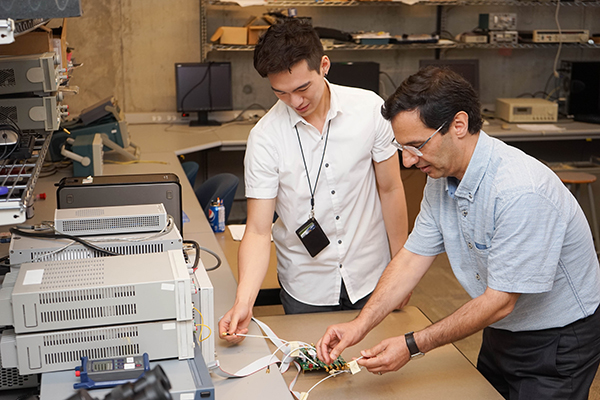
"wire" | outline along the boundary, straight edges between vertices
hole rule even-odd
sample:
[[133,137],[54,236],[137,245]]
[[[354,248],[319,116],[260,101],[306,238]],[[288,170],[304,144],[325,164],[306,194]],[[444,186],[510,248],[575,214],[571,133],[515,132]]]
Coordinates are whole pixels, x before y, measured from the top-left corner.
[[[198,337],[197,339],[199,344],[209,338],[212,334],[212,330],[209,325],[204,324],[204,321],[202,313],[195,307],[192,308],[199,314],[201,320],[201,324],[195,324],[196,327],[200,325],[200,332],[198,333]],[[203,338],[202,337],[202,331],[205,326],[209,331],[209,335],[207,337]]]
[[213,271],[217,269],[222,265],[222,261],[218,254],[209,249],[200,246],[196,241],[192,240],[184,240],[183,243],[192,244],[196,249],[195,261],[193,267],[195,270],[198,266],[200,261],[200,251],[202,250],[212,255],[216,259],[217,263],[214,267],[204,269],[208,272]]
[[6,154],[7,148],[10,146],[6,144],[7,134],[5,133],[2,135],[4,139],[4,144],[5,144],[3,153],[0,156],[0,160],[4,160],[9,158],[19,146],[19,144],[23,136],[23,132],[15,121],[11,117],[4,113],[0,112],[0,116],[2,116],[10,124],[0,124],[0,129],[5,129],[13,131],[17,136],[17,140],[8,154]]
[[558,17],[559,15],[560,5],[561,1],[557,1],[556,9],[555,14],[555,22],[557,26],[558,33],[559,43],[558,49],[556,54],[553,66],[553,74],[555,78],[559,78],[559,73],[557,69],[558,60],[561,52],[562,44],[562,34],[560,25]]
[[317,386],[323,382],[328,379],[344,373],[349,373],[349,371],[345,370],[341,370],[330,373],[330,375],[322,379],[310,388],[306,393],[307,395]]
[[114,164],[125,165],[141,163],[150,163],[167,165],[170,163],[162,161],[145,160],[141,160],[121,161],[105,160],[107,159],[103,160],[104,163]]
[[53,233],[30,232],[13,227],[8,230],[12,233],[27,237],[45,238],[54,239],[69,239],[79,243],[88,248],[95,251],[108,256],[116,256],[120,254],[118,254],[96,246],[89,242],[78,237],[55,232]]
[[396,83],[394,81],[388,73],[383,71],[380,71],[380,74],[386,76],[389,80],[393,86],[394,90],[395,91],[397,87]]
[[236,117],[229,121],[224,122],[226,123],[229,123],[238,121],[241,116],[247,111],[251,109],[252,107],[257,106],[261,108],[266,114],[268,111],[265,107],[258,103],[254,103],[252,104],[241,111]]
[[[203,76],[200,81],[186,92],[184,96],[183,96],[179,105],[181,110],[183,111],[184,110],[183,106],[185,100],[189,94],[204,82],[208,75],[210,71],[212,64],[210,61],[206,70]],[[210,89],[209,91],[209,101],[211,101],[212,100],[210,94]],[[210,80],[209,78],[209,82],[210,84]]]

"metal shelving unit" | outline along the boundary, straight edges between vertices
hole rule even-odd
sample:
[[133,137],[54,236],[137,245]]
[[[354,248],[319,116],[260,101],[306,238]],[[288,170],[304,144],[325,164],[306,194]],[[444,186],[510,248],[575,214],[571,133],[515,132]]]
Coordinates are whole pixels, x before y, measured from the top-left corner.
[[26,160],[16,160],[8,158],[0,161],[0,187],[5,187],[7,191],[5,195],[0,195],[0,225],[17,224],[24,222],[31,212],[34,201],[33,192],[49,147],[52,133],[45,134],[33,134],[35,141],[32,157]]
[[[380,51],[391,50],[432,49],[439,51],[451,49],[529,49],[556,48],[559,44],[533,43],[521,43],[513,45],[505,44],[500,45],[452,42],[454,43],[423,43],[401,44],[366,45],[347,43],[334,45],[326,50],[349,50],[353,51],[376,50]],[[297,7],[381,7],[410,6],[399,1],[324,1],[290,0],[279,1],[275,0],[268,0],[264,4],[255,6],[276,8]],[[545,7],[549,6],[556,7],[557,1],[507,0],[450,0],[446,1],[434,0],[430,1],[419,1],[413,6],[438,6],[438,18],[444,19],[444,6],[516,6]],[[219,1],[201,0],[200,8],[201,14],[201,52],[202,60],[205,60],[209,51],[230,52],[244,52],[253,51],[254,47],[250,45],[242,46],[212,44],[204,41],[207,37],[206,16],[206,6],[229,7],[239,7],[236,3]],[[573,1],[560,1],[561,6],[574,7],[600,7],[600,1],[587,1],[575,0]],[[587,43],[563,43],[562,46],[566,48],[600,49],[600,45]],[[440,20],[437,27],[441,28]]]
[[[353,0],[345,1],[315,1],[293,0],[278,1],[268,0],[263,4],[258,6],[274,7],[278,8],[295,7],[330,7],[379,6],[410,6],[400,1],[357,1]],[[556,6],[556,1],[506,0],[459,0],[437,1],[420,1],[414,4],[416,6],[514,6]],[[576,0],[574,1],[562,1],[561,6],[578,7],[585,6],[595,7],[600,6],[600,1],[586,1]],[[215,1],[208,1],[209,5],[229,7],[236,7],[238,3]]]
[[[417,43],[409,44],[364,45],[347,43],[348,44],[337,44],[330,48],[325,49],[328,51],[335,50],[349,50],[354,51],[377,50],[381,51],[390,50],[432,49],[500,49],[504,48],[511,49],[529,49],[552,48],[557,48],[559,44],[529,43],[524,43],[512,45],[508,44],[497,45],[495,44],[483,44],[455,42],[453,43],[427,43],[421,44]],[[245,52],[254,50],[254,46],[250,45],[227,45],[211,44],[210,49],[216,51]],[[583,43],[562,43],[563,48],[579,48],[600,49],[600,45]]]

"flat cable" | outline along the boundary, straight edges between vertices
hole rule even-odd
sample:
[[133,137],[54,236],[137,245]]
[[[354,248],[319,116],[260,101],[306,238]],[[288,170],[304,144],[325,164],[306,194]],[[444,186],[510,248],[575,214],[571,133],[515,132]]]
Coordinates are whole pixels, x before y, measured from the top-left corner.
[[[353,375],[361,371],[361,367],[356,362],[364,357],[362,356],[357,358],[349,362],[344,363],[343,369],[334,369],[333,364],[324,368],[330,374],[318,382],[305,392],[299,392],[292,390],[303,367],[300,363],[308,361],[316,365],[324,365],[315,360],[316,354],[316,349],[314,345],[299,341],[288,341],[281,339],[265,324],[255,318],[251,318],[263,331],[267,335],[241,334],[230,333],[224,332],[223,335],[230,336],[237,336],[255,338],[268,338],[276,347],[275,351],[269,356],[266,356],[252,363],[233,374],[225,371],[221,367],[218,360],[210,364],[208,369],[223,377],[230,378],[239,378],[251,375],[265,368],[268,374],[271,366],[279,364],[279,372],[284,374],[292,363],[297,368],[297,372],[294,378],[288,387],[293,396],[299,400],[307,400],[310,393],[317,386],[328,379],[345,373],[349,373]],[[279,360],[276,355],[280,351],[284,354],[283,358]]]

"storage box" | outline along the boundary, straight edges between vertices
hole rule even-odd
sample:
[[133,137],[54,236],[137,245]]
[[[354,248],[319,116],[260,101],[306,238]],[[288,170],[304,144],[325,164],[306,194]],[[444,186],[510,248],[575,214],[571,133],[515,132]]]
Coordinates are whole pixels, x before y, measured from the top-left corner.
[[246,45],[247,43],[248,30],[247,27],[234,27],[222,26],[217,29],[211,38],[211,42],[219,42],[220,44],[239,45]]
[[265,22],[269,22],[260,17],[251,16],[244,25],[243,27],[232,27],[222,26],[217,29],[211,38],[211,42],[219,42],[220,44],[241,45],[247,45],[245,44],[253,45],[257,44],[259,38],[271,25],[252,25],[259,21]]
[[249,45],[253,45],[257,44],[260,37],[270,26],[271,25],[256,25],[254,26],[248,26],[248,43]]
[[0,55],[14,55],[16,56],[21,55],[40,54],[54,51],[51,41],[52,37],[51,33],[43,31],[44,32],[32,32],[22,35],[16,37],[13,43],[0,46]]
[[48,52],[55,52],[61,64],[62,68],[66,69],[68,65],[67,55],[66,28],[66,19],[62,19],[62,25],[51,29],[39,30],[15,37],[15,42],[10,44],[0,46],[0,55],[21,55],[40,54]]

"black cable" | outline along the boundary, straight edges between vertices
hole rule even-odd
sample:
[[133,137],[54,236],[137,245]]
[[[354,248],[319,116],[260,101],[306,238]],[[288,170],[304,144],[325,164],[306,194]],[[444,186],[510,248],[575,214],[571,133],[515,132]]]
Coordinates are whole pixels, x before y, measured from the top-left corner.
[[[212,64],[213,63],[209,61],[207,69],[204,74],[199,83],[198,83],[188,90],[182,98],[180,104],[180,108],[184,113],[185,111],[184,107],[183,109],[184,102],[187,96],[194,90],[203,83],[209,74]],[[210,97],[210,91],[209,94],[209,103],[212,99]],[[209,83],[210,85],[210,81],[209,79]]]
[[254,103],[244,109],[235,117],[231,120],[224,123],[229,123],[237,121],[245,112],[249,110],[255,106],[260,107],[266,114],[268,111],[265,107],[260,104],[256,103]]
[[52,233],[30,232],[19,229],[14,227],[9,229],[10,232],[16,234],[27,237],[45,238],[52,239],[67,239],[75,241],[88,248],[95,251],[108,256],[116,256],[120,255],[120,254],[106,250],[93,244],[78,237],[65,234],[57,233]]
[[0,116],[2,116],[9,124],[4,123],[0,124],[0,130],[9,130],[14,132],[17,136],[17,140],[8,154],[6,154],[7,147],[6,142],[7,136],[5,132],[2,136],[4,139],[5,144],[3,153],[0,156],[0,160],[4,160],[9,158],[14,152],[18,148],[23,136],[23,133],[21,129],[18,125],[11,117],[4,113],[0,112]]
[[222,261],[220,257],[216,253],[209,249],[200,246],[196,241],[192,240],[183,240],[183,243],[191,244],[192,245],[196,248],[196,252],[194,266],[193,265],[194,270],[198,266],[200,259],[200,251],[202,250],[212,255],[217,260],[217,264],[215,266],[208,269],[205,268],[206,271],[213,271],[220,267],[222,263]]

